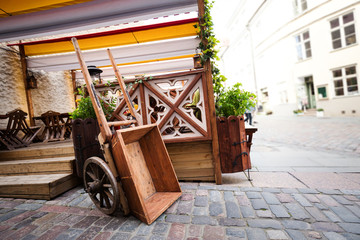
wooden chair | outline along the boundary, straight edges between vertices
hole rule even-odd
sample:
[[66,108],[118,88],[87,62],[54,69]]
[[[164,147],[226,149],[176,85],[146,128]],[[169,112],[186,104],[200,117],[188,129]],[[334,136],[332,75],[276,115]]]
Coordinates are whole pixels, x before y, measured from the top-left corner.
[[45,133],[44,142],[53,141],[64,140],[65,130],[66,132],[65,124],[60,118],[60,114],[59,112],[51,111],[47,111],[47,112],[42,114],[41,117],[42,120],[45,124],[45,128],[44,135]]
[[39,132],[44,128],[39,126],[33,127],[29,127],[25,120],[27,115],[23,110],[17,109],[6,114],[5,116],[8,120],[7,128],[4,130],[0,130],[0,141],[7,149],[12,150],[16,148],[28,146],[34,139],[41,140],[37,136]]

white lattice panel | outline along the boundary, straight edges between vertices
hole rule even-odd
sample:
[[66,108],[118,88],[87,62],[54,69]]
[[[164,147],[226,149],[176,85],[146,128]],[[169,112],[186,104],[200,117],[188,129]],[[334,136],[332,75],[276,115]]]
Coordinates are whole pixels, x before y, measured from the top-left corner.
[[197,131],[193,126],[184,120],[181,116],[174,112],[167,122],[161,129],[160,131],[162,135],[163,139],[171,139],[189,137],[200,137],[203,135]]

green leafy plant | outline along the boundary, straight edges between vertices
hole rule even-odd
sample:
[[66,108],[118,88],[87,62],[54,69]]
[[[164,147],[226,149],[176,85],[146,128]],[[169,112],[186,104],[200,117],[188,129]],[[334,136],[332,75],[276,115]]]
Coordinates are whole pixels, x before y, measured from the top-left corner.
[[[76,101],[78,104],[76,109],[72,112],[69,113],[71,119],[84,119],[91,118],[96,119],[96,114],[92,104],[90,96],[86,96],[86,93],[84,85],[83,87],[78,89],[78,95],[79,93],[82,97]],[[115,109],[116,105],[116,99],[112,97],[111,96],[110,101],[105,101],[100,97],[99,96],[100,103],[101,105],[106,118],[108,120],[111,118],[112,114]]]
[[319,112],[323,112],[325,110],[321,108],[319,108],[315,111]]
[[218,114],[218,116],[221,116],[228,117],[232,115],[239,116],[243,115],[247,109],[250,109],[251,107],[255,107],[256,103],[256,95],[250,92],[240,89],[241,85],[242,84],[238,83],[233,86],[228,88],[220,95],[218,103],[219,107]]
[[293,113],[295,114],[299,114],[303,113],[303,111],[298,109],[296,110],[294,110]]
[[215,60],[219,60],[218,54],[218,50],[216,48],[217,43],[220,42],[216,38],[213,29],[213,25],[212,18],[210,12],[213,6],[213,1],[204,0],[205,9],[204,14],[202,19],[199,19],[200,25],[194,25],[194,27],[198,28],[198,36],[201,40],[198,48],[202,51],[200,56],[202,65],[203,64],[210,59],[210,61],[212,74],[214,94],[215,100],[215,106],[218,113],[219,105],[218,103],[220,95],[224,90],[224,82],[226,81],[226,77],[220,74],[220,71],[215,62]]

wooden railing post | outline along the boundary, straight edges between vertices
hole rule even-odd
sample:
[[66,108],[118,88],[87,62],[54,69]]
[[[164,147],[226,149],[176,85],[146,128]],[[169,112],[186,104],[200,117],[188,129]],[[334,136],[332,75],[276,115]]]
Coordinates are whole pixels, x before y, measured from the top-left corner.
[[34,118],[33,120],[34,114],[33,103],[31,93],[31,89],[28,88],[27,77],[27,65],[24,47],[23,45],[19,45],[20,54],[20,58],[22,70],[23,79],[24,83],[26,96],[27,102],[28,111],[30,123],[30,126],[34,126],[35,125]]
[[[205,70],[205,74],[207,85],[208,96],[209,106],[209,115],[211,128],[212,142],[212,148],[214,160],[215,176],[216,185],[217,184],[222,184],[222,180],[220,160],[219,146],[218,139],[218,135],[216,121],[216,116],[214,96],[212,76],[210,59],[205,62],[204,66]],[[198,7],[200,19],[200,27],[203,22],[203,18],[205,11],[205,9],[204,0],[198,0]],[[204,43],[207,44],[205,40],[203,38]]]

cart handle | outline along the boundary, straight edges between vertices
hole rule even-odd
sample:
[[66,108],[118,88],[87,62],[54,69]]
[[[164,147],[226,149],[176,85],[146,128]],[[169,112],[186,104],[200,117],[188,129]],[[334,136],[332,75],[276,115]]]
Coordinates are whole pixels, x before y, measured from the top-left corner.
[[74,36],[71,40],[74,46],[79,63],[82,71],[91,100],[98,122],[101,134],[106,143],[111,141],[112,134],[108,123],[106,119],[99,100],[95,92],[95,88],[91,80],[91,78],[85,62],[82,55],[77,39]]
[[137,117],[136,112],[136,111],[133,105],[130,97],[129,94],[126,89],[125,83],[120,73],[116,63],[110,49],[107,49],[108,54],[114,71],[118,81],[120,87],[124,97],[126,103],[131,115],[132,115],[133,119],[136,120],[137,126],[142,125],[140,119]]
[[108,125],[111,126],[121,126],[133,124],[137,124],[137,121],[135,120],[127,120],[125,121],[120,121],[112,122],[108,122]]

